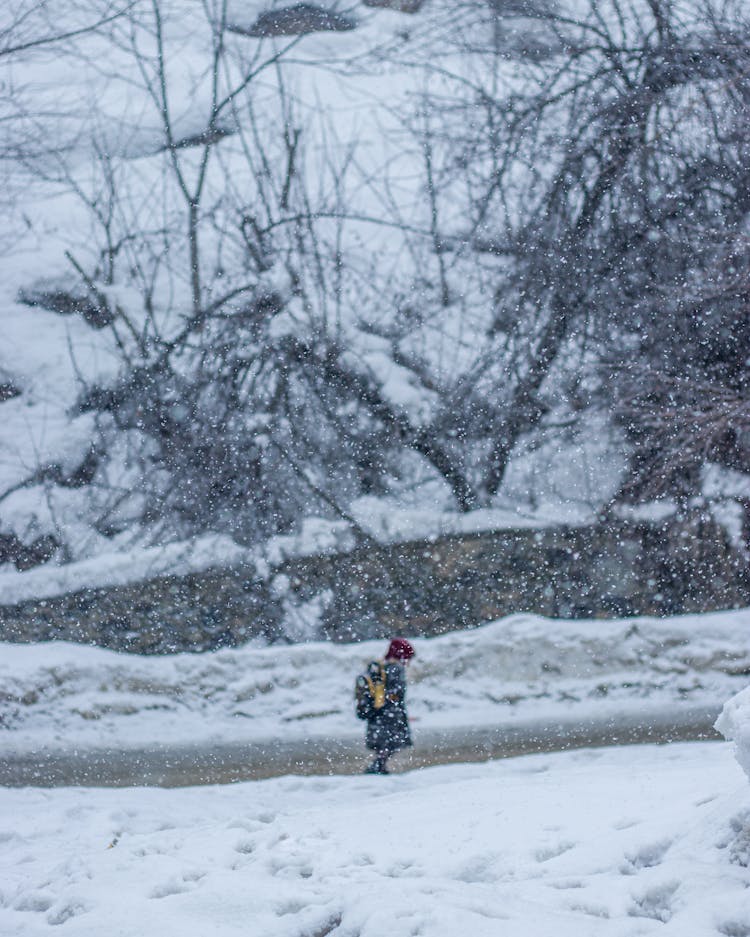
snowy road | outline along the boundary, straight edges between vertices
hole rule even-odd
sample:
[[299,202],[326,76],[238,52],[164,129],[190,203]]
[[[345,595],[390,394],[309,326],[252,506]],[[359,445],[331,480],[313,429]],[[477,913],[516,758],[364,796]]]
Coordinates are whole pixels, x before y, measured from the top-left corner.
[[[212,745],[143,747],[124,750],[97,748],[16,753],[6,752],[0,760],[0,786],[162,786],[169,787],[225,783],[295,774],[314,775],[351,774],[360,772],[367,759],[360,736],[349,737]],[[439,764],[482,761],[529,753],[562,751],[575,748],[683,740],[705,740],[719,738],[713,726],[721,707],[675,707],[653,706],[633,714],[621,715],[616,721],[611,717],[564,718],[552,721],[526,720],[489,727],[416,730],[414,750],[394,758],[393,769],[399,771]]]
[[[384,651],[381,641],[339,645],[322,642],[285,646],[232,648],[205,655],[179,654],[147,658],[58,642],[41,646],[3,645],[0,655],[0,785],[186,786],[268,778],[290,774],[356,774],[365,766],[364,726],[353,717],[352,680],[368,661]],[[750,668],[747,634],[750,612],[741,610],[700,616],[612,621],[565,621],[520,614],[476,629],[418,641],[417,657],[409,672],[409,710],[416,748],[395,758],[394,770],[593,746],[716,738],[712,727],[724,702],[747,686]]]

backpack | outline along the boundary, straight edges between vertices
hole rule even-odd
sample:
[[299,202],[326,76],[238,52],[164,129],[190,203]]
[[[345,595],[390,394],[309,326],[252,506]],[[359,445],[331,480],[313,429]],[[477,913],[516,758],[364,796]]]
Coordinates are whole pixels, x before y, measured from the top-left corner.
[[371,719],[386,703],[386,670],[382,661],[375,660],[370,663],[364,673],[357,677],[355,685],[355,694],[356,714],[357,718],[365,720]]

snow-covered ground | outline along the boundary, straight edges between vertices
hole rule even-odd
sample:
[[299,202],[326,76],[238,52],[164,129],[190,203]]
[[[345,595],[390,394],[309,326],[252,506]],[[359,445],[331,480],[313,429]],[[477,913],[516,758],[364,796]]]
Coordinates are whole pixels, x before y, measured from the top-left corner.
[[85,937],[151,937],[155,935],[293,937],[458,937],[563,937],[660,935],[746,937],[750,932],[750,790],[726,743],[692,743],[538,755],[480,765],[440,767],[388,778],[284,778],[214,788],[102,790],[0,790],[0,933],[21,937],[48,934],[50,925],[65,924],[64,933]]
[[[480,764],[443,766],[384,776],[287,776],[245,783],[176,789],[0,788],[0,935],[34,937],[59,924],[76,937],[206,936],[311,937],[457,937],[616,937],[661,934],[683,937],[750,937],[750,788],[738,762],[750,773],[750,704],[747,611],[661,620],[559,622],[520,615],[468,632],[418,642],[410,689],[415,735],[522,722],[610,716],[615,724],[647,711],[676,714],[697,705],[724,709],[717,726],[732,742],[671,743],[539,754]],[[382,645],[263,647],[145,659],[70,644],[2,647],[0,685],[7,753],[244,740],[342,738],[361,732],[351,712],[351,681],[361,663]]]
[[[292,743],[312,739],[360,739],[363,728],[353,715],[353,681],[368,660],[385,652],[385,642],[339,645],[315,643],[267,647],[252,644],[201,655],[185,654],[146,658],[71,644],[3,645],[0,655],[0,714],[6,752],[59,751],[277,741]],[[747,635],[750,612],[741,610],[667,619],[635,618],[616,621],[554,621],[531,615],[517,615],[468,631],[415,641],[417,655],[409,674],[409,708],[416,738],[421,734],[567,720],[610,719],[614,724],[642,715],[680,713],[702,707],[715,717],[727,699],[747,686],[750,664]]]

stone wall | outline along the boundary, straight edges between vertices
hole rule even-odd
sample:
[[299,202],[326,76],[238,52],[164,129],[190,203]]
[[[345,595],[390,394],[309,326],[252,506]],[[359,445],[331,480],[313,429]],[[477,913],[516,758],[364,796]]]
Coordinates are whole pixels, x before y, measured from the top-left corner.
[[254,571],[240,568],[176,577],[169,576],[122,586],[86,590],[48,599],[30,600],[11,606],[0,606],[0,640],[15,641],[65,640],[142,653],[166,653],[182,650],[202,650],[241,643],[251,637],[261,635],[274,639],[279,636],[280,606],[264,583],[254,578]]
[[284,617],[289,609],[324,595],[320,634],[337,641],[386,636],[398,632],[414,635],[431,635],[479,624],[514,612],[529,611],[553,617],[616,617],[640,614],[662,615],[750,605],[750,570],[746,559],[731,547],[722,529],[703,516],[654,525],[620,523],[599,527],[501,531],[443,537],[433,541],[415,541],[380,548],[364,547],[345,554],[289,560],[279,565],[270,584],[256,578],[252,569],[240,567],[179,577],[166,577],[126,586],[92,590],[0,608],[0,639],[13,641],[70,640],[141,653],[199,650],[237,644],[259,634],[272,640],[284,638]]

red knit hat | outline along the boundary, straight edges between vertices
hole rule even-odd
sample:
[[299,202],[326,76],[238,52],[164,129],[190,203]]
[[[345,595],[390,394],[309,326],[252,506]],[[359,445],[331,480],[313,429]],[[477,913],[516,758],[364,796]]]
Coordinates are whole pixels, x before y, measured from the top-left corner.
[[414,648],[409,641],[403,638],[395,638],[391,640],[385,659],[392,659],[404,661],[410,660],[415,654]]

